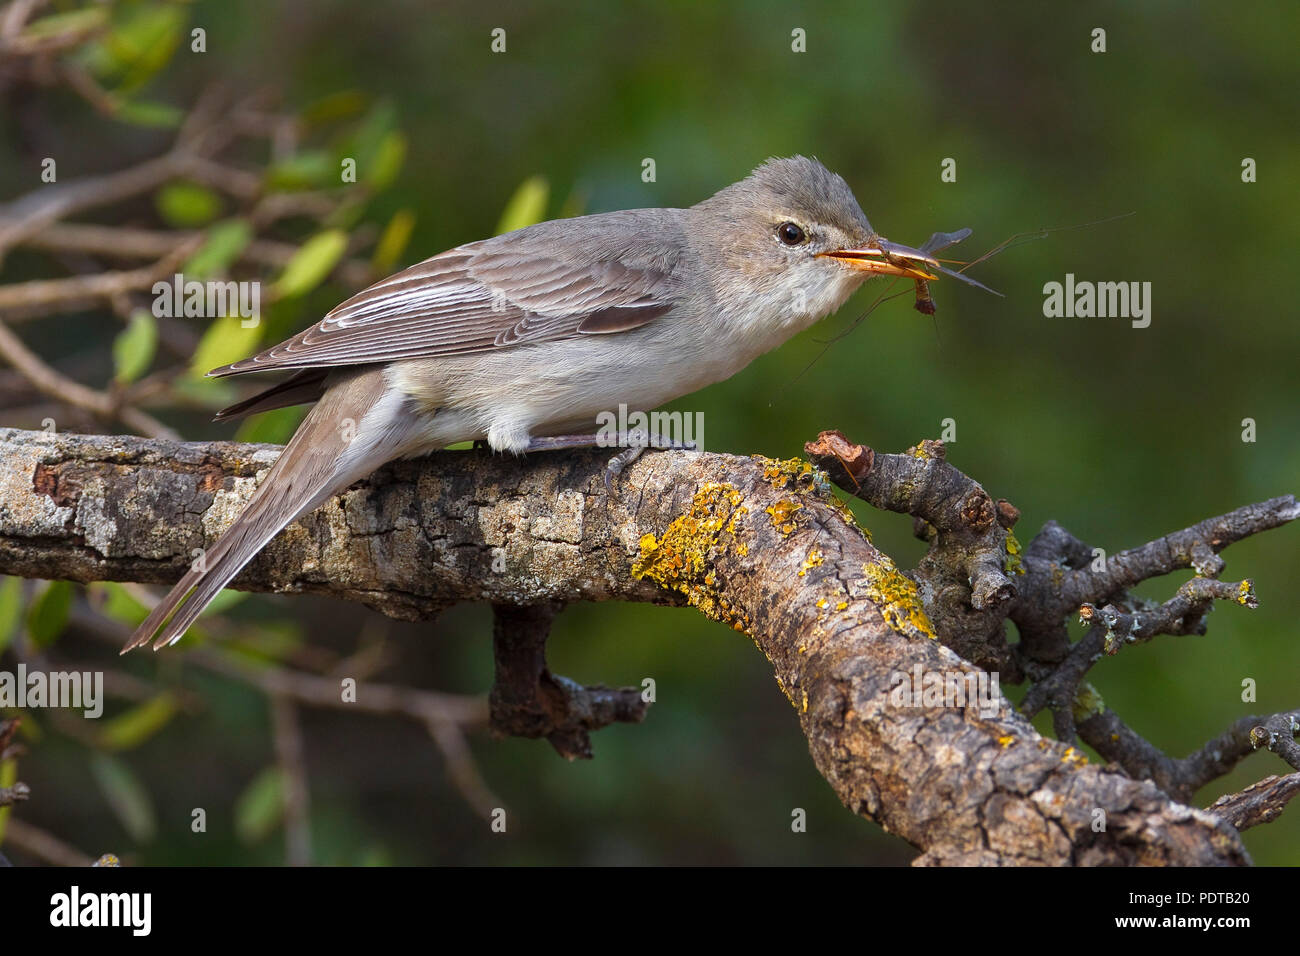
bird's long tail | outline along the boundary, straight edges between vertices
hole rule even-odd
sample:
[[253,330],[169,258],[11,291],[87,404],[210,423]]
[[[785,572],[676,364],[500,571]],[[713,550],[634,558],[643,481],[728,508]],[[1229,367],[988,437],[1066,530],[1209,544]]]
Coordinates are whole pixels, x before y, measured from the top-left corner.
[[156,636],[155,649],[178,640],[212,600],[267,543],[286,526],[339,491],[401,453],[402,419],[380,368],[372,367],[345,374],[332,383],[304,420],[235,522],[162,599],[127,642],[122,653],[145,644]]

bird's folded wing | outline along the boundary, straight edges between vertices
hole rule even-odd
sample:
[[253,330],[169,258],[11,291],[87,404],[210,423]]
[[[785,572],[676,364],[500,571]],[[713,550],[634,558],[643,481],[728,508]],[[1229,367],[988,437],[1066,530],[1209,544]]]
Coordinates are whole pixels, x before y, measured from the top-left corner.
[[242,361],[212,370],[208,375],[221,376],[265,370],[353,365],[466,353],[573,336],[621,332],[644,324],[672,309],[671,277],[666,268],[630,266],[615,260],[568,262],[552,257],[528,243],[505,244],[489,240],[460,247],[421,262],[366,289],[336,307],[323,320],[293,338]]

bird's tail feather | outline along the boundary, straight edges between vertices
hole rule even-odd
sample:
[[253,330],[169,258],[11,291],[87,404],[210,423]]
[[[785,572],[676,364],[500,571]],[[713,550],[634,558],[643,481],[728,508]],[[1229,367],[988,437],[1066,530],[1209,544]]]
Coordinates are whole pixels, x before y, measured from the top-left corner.
[[154,608],[123,648],[123,653],[153,640],[155,649],[177,641],[220,591],[288,524],[394,456],[394,428],[370,429],[370,433],[385,436],[388,441],[366,442],[357,436],[362,419],[378,405],[386,387],[381,369],[362,370],[332,386],[312,409],[235,522]]

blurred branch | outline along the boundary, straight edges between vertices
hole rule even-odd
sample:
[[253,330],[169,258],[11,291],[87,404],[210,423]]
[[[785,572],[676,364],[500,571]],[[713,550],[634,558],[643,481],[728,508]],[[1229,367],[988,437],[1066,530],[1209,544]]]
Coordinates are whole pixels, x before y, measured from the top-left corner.
[[29,318],[37,315],[65,313],[128,293],[149,290],[159,279],[169,278],[202,241],[202,237],[191,235],[187,237],[175,237],[162,258],[153,265],[133,270],[96,273],[49,280],[36,280],[0,286],[0,315],[14,309]]
[[178,437],[175,432],[146,412],[122,403],[118,397],[88,388],[64,376],[48,365],[26,346],[0,318],[0,357],[23,375],[40,391],[108,420],[117,420],[149,437],[174,439]]
[[[445,452],[417,461],[393,463],[287,529],[235,580],[239,589],[329,593],[408,619],[428,616],[461,599],[511,606],[583,600],[623,600],[689,604],[749,635],[772,662],[779,685],[795,707],[817,765],[848,807],[876,820],[924,850],[921,863],[1246,863],[1234,830],[1218,817],[1180,804],[1153,783],[1088,766],[1077,750],[1040,737],[1024,717],[998,698],[992,716],[976,706],[901,706],[890,699],[896,676],[919,670],[972,679],[981,672],[934,639],[968,624],[876,550],[827,487],[826,476],[806,463],[706,454],[647,454],[624,474],[614,498],[604,491],[605,456],[597,452],[553,453],[520,462],[478,452]],[[274,448],[223,443],[189,444],[2,430],[0,479],[8,505],[0,514],[0,573],[75,580],[172,581],[184,570],[193,547],[210,547],[274,458]],[[338,679],[256,668],[198,649],[186,657],[300,703],[420,717],[440,744],[464,793],[482,784],[465,775],[446,725],[486,719],[484,700],[362,684],[355,703],[342,702]],[[972,560],[942,553],[943,541],[964,533],[934,510],[938,532],[917,579],[939,582],[938,567]],[[1286,521],[1295,504],[1283,498],[1248,512],[1255,530]],[[1036,571],[1016,576],[1017,595],[996,605],[1008,610],[1055,594],[1036,591]],[[1012,520],[1014,510],[994,503],[991,518],[980,506],[965,510],[985,532]],[[220,493],[222,519],[198,522]],[[1105,833],[1091,829],[1097,808],[1108,814]],[[496,803],[485,791],[470,799],[479,808]]]
[[71,867],[89,867],[94,862],[90,856],[44,830],[18,818],[11,818],[6,826],[4,843],[25,853],[48,865]]
[[[177,245],[202,239],[203,233],[195,230],[170,231],[87,224],[56,223],[22,241],[21,245],[53,251],[73,251],[115,258],[164,259],[169,265],[159,264],[148,271],[156,274],[148,281],[129,286],[119,278],[111,291],[127,291],[131,288],[148,288],[159,278],[168,278],[182,259],[173,258]],[[253,239],[240,252],[239,262],[277,269],[285,268],[299,248],[296,244],[268,239]],[[351,286],[363,286],[375,278],[368,262],[356,258],[343,260],[335,271],[340,280]],[[23,306],[21,285],[0,286],[0,309]],[[367,236],[354,231],[350,245],[354,249],[362,245]],[[97,289],[95,294],[86,293],[77,298],[83,300],[105,295]],[[144,273],[143,269],[133,273],[108,273],[115,276]],[[84,281],[92,277],[76,277]]]
[[460,726],[482,726],[487,722],[487,703],[482,696],[445,694],[398,685],[357,682],[355,699],[342,695],[342,677],[325,677],[274,666],[256,666],[244,663],[228,655],[197,651],[186,658],[205,669],[235,678],[258,688],[271,697],[279,696],[305,705],[385,716],[404,716],[421,722],[438,721]]
[[286,864],[292,866],[307,866],[311,864],[312,851],[309,790],[302,735],[294,702],[283,694],[271,694],[270,701],[273,740],[276,758],[284,779],[284,813],[286,836]]
[[488,788],[474,760],[462,728],[452,721],[431,718],[426,723],[426,728],[445,761],[450,779],[462,797],[479,816],[490,821],[494,810],[503,806],[501,800]]

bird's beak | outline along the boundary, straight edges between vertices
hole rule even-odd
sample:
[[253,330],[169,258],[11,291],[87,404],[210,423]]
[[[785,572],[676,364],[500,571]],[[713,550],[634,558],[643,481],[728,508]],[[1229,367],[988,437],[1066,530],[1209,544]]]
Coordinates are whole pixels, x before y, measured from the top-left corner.
[[844,249],[821,254],[843,263],[852,268],[876,275],[888,275],[927,280],[937,279],[940,269],[939,264],[934,258],[919,250],[876,237],[862,248]]

